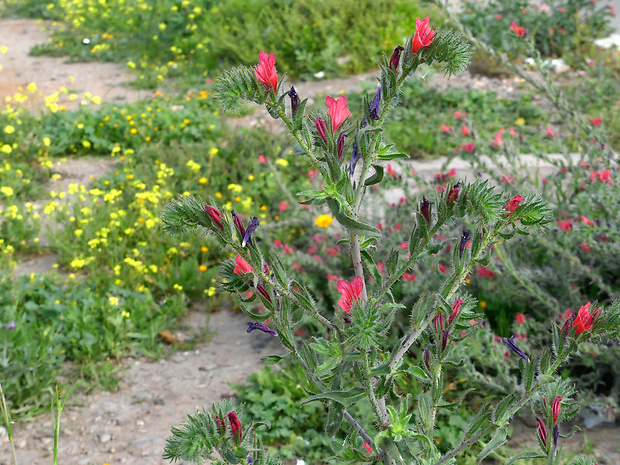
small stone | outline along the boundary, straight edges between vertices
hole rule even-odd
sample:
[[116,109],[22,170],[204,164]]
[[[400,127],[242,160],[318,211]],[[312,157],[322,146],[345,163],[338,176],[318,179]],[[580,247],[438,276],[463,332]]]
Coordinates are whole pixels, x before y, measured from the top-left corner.
[[103,434],[99,436],[99,440],[101,443],[105,443],[109,442],[112,438],[111,434]]
[[163,396],[159,395],[157,395],[152,401],[154,405],[163,405],[165,404],[165,400]]
[[152,400],[152,395],[150,392],[146,391],[142,391],[137,393],[132,397],[132,404],[137,404]]
[[24,439],[21,440],[16,442],[16,448],[21,449],[22,449],[26,448],[27,444],[26,440]]

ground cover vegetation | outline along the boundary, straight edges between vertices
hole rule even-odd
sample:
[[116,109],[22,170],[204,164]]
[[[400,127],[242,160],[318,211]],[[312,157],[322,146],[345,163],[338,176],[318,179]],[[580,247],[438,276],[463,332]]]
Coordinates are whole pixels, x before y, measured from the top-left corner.
[[[38,116],[19,110],[19,101],[37,92],[31,85],[4,106],[0,127],[2,223],[0,227],[2,346],[3,389],[14,412],[23,417],[46,409],[53,394],[50,389],[65,360],[76,360],[80,374],[90,385],[102,383],[114,366],[109,360],[138,352],[156,357],[162,352],[158,333],[186,311],[188,298],[219,297],[214,280],[218,264],[227,258],[208,237],[191,237],[181,244],[158,233],[160,208],[177,194],[211,196],[226,211],[233,209],[245,218],[260,217],[260,245],[270,244],[288,268],[297,270],[321,308],[334,308],[340,299],[337,280],[351,278],[347,247],[333,217],[315,206],[300,208],[292,194],[320,186],[316,168],[299,157],[299,149],[281,138],[258,131],[236,134],[223,126],[202,75],[200,89],[123,106],[104,104],[90,94],[72,97],[86,102],[76,111],[67,111],[50,95],[46,112]],[[610,89],[617,85],[618,54],[600,51],[588,44],[594,37],[585,31],[580,40],[581,60],[573,60],[575,75],[562,90],[564,108],[578,107],[588,113],[576,130],[564,116],[551,126],[552,114],[524,100],[500,101],[486,92],[452,90],[444,94],[424,88],[416,80],[402,90],[403,110],[396,110],[384,130],[385,137],[397,143],[403,134],[401,150],[422,156],[456,152],[471,159],[477,171],[486,173],[507,191],[518,195],[525,188],[538,191],[551,208],[552,234],[514,239],[508,245],[496,244],[494,258],[468,277],[468,290],[479,302],[471,311],[484,312],[491,323],[476,332],[469,352],[455,350],[454,358],[468,361],[459,369],[445,367],[447,378],[463,388],[476,387],[484,398],[502,399],[519,380],[519,364],[505,357],[507,348],[496,336],[516,334],[519,345],[533,358],[545,340],[545,324],[593,299],[607,305],[618,292],[617,247],[617,189],[615,161],[601,145],[606,128],[612,142],[619,109]],[[417,186],[424,190],[408,193],[383,215],[367,217],[385,235],[374,258],[380,280],[392,251],[406,245],[414,221],[409,212],[425,197],[447,194],[459,175],[446,169],[429,182],[411,171],[411,166],[393,160],[384,165],[384,187]],[[562,371],[593,393],[617,394],[617,343],[584,346],[585,355]],[[60,157],[88,155],[116,159],[114,170],[89,186],[71,185],[68,192],[45,192],[43,181],[57,177],[52,166]],[[447,244],[428,262],[414,264],[393,287],[394,299],[409,309],[424,289],[439,289],[457,246]],[[529,170],[517,163],[512,154],[533,151],[545,159],[545,151],[582,152],[584,158],[577,163],[564,159],[558,178],[528,178]],[[284,447],[284,456],[325,456],[323,436],[305,427],[303,438],[311,442],[311,448],[293,432],[273,426],[271,442]],[[59,254],[63,275],[8,278],[15,262],[50,250]],[[459,431],[468,415],[438,411],[439,450],[450,451],[460,444]],[[268,399],[258,399],[252,390],[239,388],[239,397],[256,407],[246,413],[257,422],[281,408]],[[258,374],[256,380],[264,390],[273,382],[274,396],[300,398],[306,395],[298,383],[272,381],[274,377]],[[499,172],[482,164],[478,154],[508,155],[511,163]],[[400,391],[419,395],[425,383],[415,378],[396,381]],[[310,318],[304,318],[298,329],[305,336],[324,329]],[[366,98],[350,96],[349,108],[364,112],[375,90]],[[393,346],[409,326],[406,318],[396,318],[394,338],[387,343]],[[425,117],[404,106],[422,106],[439,108]],[[438,242],[461,236],[462,230],[447,229]],[[256,61],[254,45],[244,49],[249,64]],[[460,390],[446,391],[446,403],[458,400]],[[421,354],[415,351],[404,358],[415,365]],[[511,40],[521,48],[517,31],[508,30]],[[312,411],[319,431],[321,407]],[[46,231],[50,246],[40,244],[41,233]],[[422,119],[431,120],[426,131],[419,130]],[[47,231],[47,225],[55,221],[63,227]],[[358,413],[370,419],[372,409]],[[572,271],[557,276],[557,269]]]
[[51,43],[42,46],[36,53],[67,55],[78,60],[113,60],[125,63],[137,72],[137,84],[142,87],[155,87],[171,77],[183,81],[178,85],[196,85],[207,77],[216,75],[222,68],[240,63],[248,65],[253,62],[256,48],[266,48],[277,51],[282,70],[294,76],[307,78],[317,73],[329,76],[366,71],[376,66],[370,57],[389,50],[413,27],[413,18],[420,14],[418,2],[396,0],[362,1],[345,0],[335,4],[329,1],[245,0],[160,1],[156,2],[115,0],[107,5],[103,15],[98,0],[57,0],[46,2],[38,0],[8,0],[5,4],[6,14],[28,13],[60,21]]

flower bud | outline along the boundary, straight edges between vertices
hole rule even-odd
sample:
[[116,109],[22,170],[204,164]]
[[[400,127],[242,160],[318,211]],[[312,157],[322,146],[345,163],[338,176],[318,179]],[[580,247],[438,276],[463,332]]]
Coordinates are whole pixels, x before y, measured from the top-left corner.
[[337,152],[338,160],[340,161],[343,152],[346,139],[347,135],[343,132],[341,132],[338,137],[337,142]]
[[291,86],[291,90],[289,91],[288,95],[291,101],[292,116],[294,117],[298,107],[299,103],[299,97],[294,88],[294,86]]
[[318,133],[325,143],[326,144],[327,144],[327,140],[326,133],[327,126],[325,122],[319,117],[317,117],[316,120],[315,125]]
[[390,68],[396,71],[398,68],[400,60],[401,53],[404,49],[404,47],[400,45],[398,45],[394,50],[390,60]]

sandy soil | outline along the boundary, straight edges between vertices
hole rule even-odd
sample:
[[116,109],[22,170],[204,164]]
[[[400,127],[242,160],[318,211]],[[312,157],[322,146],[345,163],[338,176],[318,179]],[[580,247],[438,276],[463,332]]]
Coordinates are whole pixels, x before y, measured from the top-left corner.
[[[53,57],[33,57],[28,54],[34,46],[48,42],[49,32],[52,27],[51,23],[22,19],[1,21],[0,26],[0,46],[7,46],[7,54],[0,54],[0,64],[3,68],[0,72],[0,101],[5,101],[5,97],[10,97],[20,92],[30,96],[29,100],[23,104],[33,110],[45,107],[44,97],[59,91],[61,87],[66,87],[69,91],[77,94],[80,98],[70,101],[68,95],[60,94],[58,104],[69,109],[79,106],[84,92],[88,92],[104,101],[127,103],[152,94],[152,91],[136,90],[128,85],[135,78],[120,65],[115,63],[66,63],[64,59]],[[32,82],[36,83],[38,89],[35,94],[30,94],[25,88]]]
[[[158,361],[126,359],[121,366],[127,368],[117,391],[75,395],[68,400],[61,422],[59,461],[62,465],[115,464],[147,465],[168,464],[161,457],[171,426],[185,422],[187,414],[224,398],[231,398],[235,392],[228,383],[240,383],[260,365],[260,356],[275,353],[286,353],[275,337],[257,331],[247,334],[246,319],[239,313],[224,311],[209,314],[204,310],[193,310],[180,325],[186,329],[172,332],[179,339],[187,338],[207,328],[213,335],[209,343],[191,352],[177,352]],[[14,430],[19,465],[41,465],[51,463],[50,455],[53,445],[53,430],[50,417],[43,417],[31,423],[18,424]],[[9,465],[11,455],[6,436],[0,436],[0,465]]]

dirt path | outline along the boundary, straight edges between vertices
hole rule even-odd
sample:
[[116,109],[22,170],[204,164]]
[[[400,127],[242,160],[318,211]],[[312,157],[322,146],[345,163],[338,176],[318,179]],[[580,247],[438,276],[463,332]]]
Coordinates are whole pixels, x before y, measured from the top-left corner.
[[[59,463],[66,465],[100,465],[105,464],[153,465],[170,463],[161,458],[171,426],[181,424],[194,410],[235,394],[229,383],[240,383],[260,365],[260,355],[286,352],[275,337],[257,331],[246,334],[246,319],[239,313],[223,311],[209,315],[203,310],[194,310],[185,318],[183,324],[187,329],[175,332],[176,337],[187,337],[205,328],[209,317],[208,330],[215,332],[209,343],[193,351],[175,353],[167,359],[156,361],[127,359],[122,364],[129,369],[123,374],[118,391],[76,395],[69,399],[61,420]],[[47,465],[51,463],[50,452],[53,446],[53,430],[50,417],[43,417],[32,423],[18,424],[14,430],[19,465]],[[0,436],[0,464],[9,465],[11,454],[6,436]]]
[[[127,103],[152,94],[152,91],[138,90],[131,88],[128,84],[135,78],[117,63],[65,63],[63,58],[49,57],[33,57],[28,54],[34,46],[48,42],[50,29],[52,25],[48,22],[41,22],[25,19],[0,21],[0,46],[6,46],[8,51],[4,54],[0,53],[0,102],[4,102],[6,97],[11,97],[17,93],[29,94],[29,100],[23,104],[33,110],[43,108],[45,104],[44,97],[59,91],[62,87],[66,87],[70,93],[76,93],[79,97],[71,102],[68,95],[60,94],[58,104],[69,109],[79,107],[83,92],[88,92],[104,101]],[[37,91],[33,94],[27,91],[27,85],[34,82],[37,86]]]

